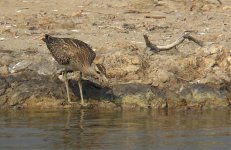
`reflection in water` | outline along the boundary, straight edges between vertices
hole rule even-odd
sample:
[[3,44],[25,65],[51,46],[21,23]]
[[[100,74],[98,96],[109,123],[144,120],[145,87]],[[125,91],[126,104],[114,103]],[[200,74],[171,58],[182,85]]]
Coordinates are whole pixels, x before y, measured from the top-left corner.
[[19,111],[1,112],[0,116],[0,149],[84,149],[111,149],[115,150],[120,149],[130,149],[134,150],[145,149],[196,149],[230,149],[231,143],[231,110],[199,112],[167,112],[155,112],[151,111],[147,112],[128,112],[124,111],[114,112],[105,112],[65,110],[60,110],[46,111],[42,111]]

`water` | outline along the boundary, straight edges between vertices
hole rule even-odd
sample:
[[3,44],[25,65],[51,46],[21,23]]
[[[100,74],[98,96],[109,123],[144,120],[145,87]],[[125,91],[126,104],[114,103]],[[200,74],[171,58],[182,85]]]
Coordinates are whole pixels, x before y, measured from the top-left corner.
[[231,110],[227,110],[196,112],[128,112],[124,111],[116,112],[77,111],[71,110],[55,110],[49,111],[18,111],[0,112],[0,149],[23,150],[30,149],[28,150],[37,149],[50,150],[55,149],[59,150],[68,149],[73,149],[115,150],[122,149],[131,150],[152,149],[159,150],[176,150],[180,149],[189,150],[210,150],[225,149],[229,150],[231,146]]

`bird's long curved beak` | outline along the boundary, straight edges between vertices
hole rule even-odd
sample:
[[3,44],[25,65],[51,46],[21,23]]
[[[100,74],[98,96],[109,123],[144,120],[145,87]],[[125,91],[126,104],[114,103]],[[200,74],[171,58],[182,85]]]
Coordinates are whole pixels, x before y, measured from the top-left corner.
[[105,81],[107,83],[109,81],[106,76],[103,76],[104,83]]
[[107,77],[106,76],[102,76],[102,82],[103,86],[111,87],[110,83]]

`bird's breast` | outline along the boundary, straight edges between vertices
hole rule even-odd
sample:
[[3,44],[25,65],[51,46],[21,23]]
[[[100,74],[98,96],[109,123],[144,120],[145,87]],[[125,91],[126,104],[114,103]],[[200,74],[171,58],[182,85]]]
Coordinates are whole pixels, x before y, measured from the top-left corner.
[[80,71],[84,73],[87,73],[89,68],[90,68],[90,66],[77,60],[72,61],[74,60],[70,61],[70,64],[68,65],[72,66],[70,67],[74,69],[72,70],[79,71]]

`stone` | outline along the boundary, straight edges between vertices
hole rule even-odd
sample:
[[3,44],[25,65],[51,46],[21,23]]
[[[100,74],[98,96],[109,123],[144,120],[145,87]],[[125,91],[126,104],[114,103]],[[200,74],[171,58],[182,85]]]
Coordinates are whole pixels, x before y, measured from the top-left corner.
[[[31,97],[41,98],[44,97],[52,97],[58,99],[64,99],[65,91],[64,93],[65,89],[62,82],[58,81],[59,82],[55,82],[55,80],[49,77],[45,76],[38,75],[36,72],[24,72],[23,74],[19,74],[15,76],[2,77],[1,83],[2,81],[1,87],[1,93],[7,96],[7,105],[11,106],[20,105],[24,103],[25,101]],[[5,100],[5,97],[1,96],[0,101]]]
[[8,66],[14,59],[13,55],[12,57],[10,53],[11,52],[0,55],[1,59],[0,60],[0,65],[4,66]]
[[4,66],[1,66],[0,69],[0,75],[7,75],[9,73],[8,68],[5,64]]
[[13,63],[9,65],[9,69],[10,73],[20,72],[21,71],[26,69],[32,62],[32,60],[23,60],[15,63]]
[[2,96],[5,92],[9,85],[5,79],[5,78],[0,76],[0,96]]
[[204,56],[207,57],[207,56],[216,54],[220,53],[223,49],[223,47],[219,45],[212,45],[208,47],[204,47],[200,50],[202,50]]
[[217,106],[218,107],[225,107],[229,106],[229,103],[226,96],[223,92],[218,89],[213,88],[203,84],[194,84],[187,88],[186,88],[180,92],[180,98],[186,100],[187,106],[189,108],[212,108]]
[[209,71],[216,63],[215,59],[213,58],[205,58],[204,57],[203,62],[201,65],[200,63],[201,67],[205,68],[205,71]]
[[170,73],[165,70],[158,70],[157,75],[158,79],[162,82],[164,83],[168,81],[170,77]]

